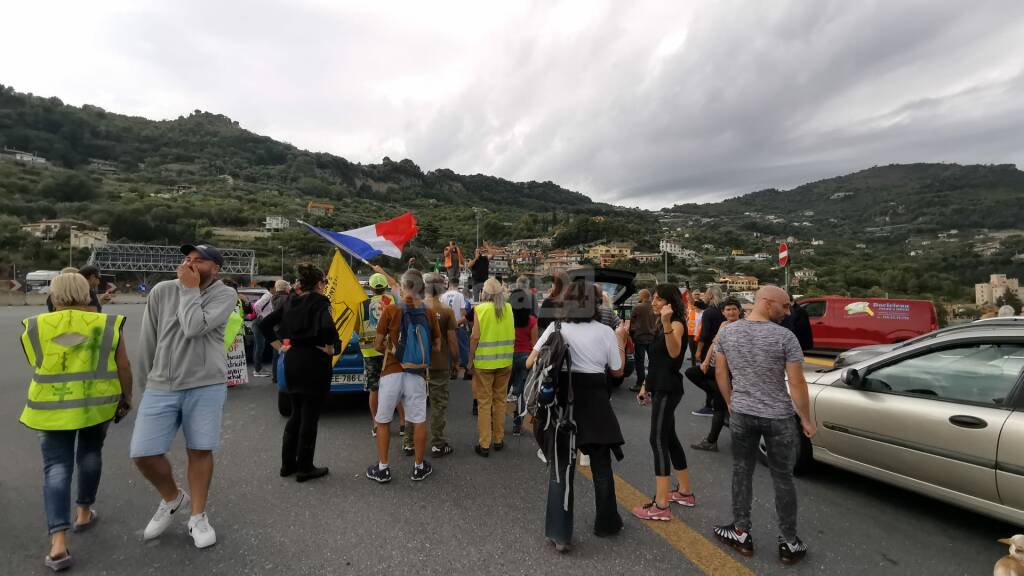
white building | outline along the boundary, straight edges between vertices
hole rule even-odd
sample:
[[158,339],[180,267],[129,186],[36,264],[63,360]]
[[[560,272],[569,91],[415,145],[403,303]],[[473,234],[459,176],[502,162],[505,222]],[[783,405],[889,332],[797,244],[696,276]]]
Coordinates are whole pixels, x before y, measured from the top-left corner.
[[660,253],[635,253],[632,255],[632,259],[641,264],[646,263],[657,263],[661,261],[664,256]]
[[659,250],[662,252],[666,252],[674,256],[682,257],[684,249],[682,244],[679,240],[665,238],[661,240],[659,244]]
[[47,165],[48,161],[44,158],[36,155],[32,153],[9,148],[5,146],[0,154],[0,158],[2,158],[23,163],[41,165]]
[[284,230],[288,228],[290,224],[290,220],[282,216],[267,216],[264,225],[265,231],[274,232]]
[[1011,293],[1024,301],[1024,291],[1021,290],[1019,280],[1015,278],[1009,278],[1004,274],[992,274],[988,283],[979,283],[975,285],[976,295],[976,304],[979,306],[994,304],[1000,299]]
[[82,230],[72,227],[70,231],[70,242],[72,247],[78,249],[92,249],[108,245],[108,233],[104,230]]

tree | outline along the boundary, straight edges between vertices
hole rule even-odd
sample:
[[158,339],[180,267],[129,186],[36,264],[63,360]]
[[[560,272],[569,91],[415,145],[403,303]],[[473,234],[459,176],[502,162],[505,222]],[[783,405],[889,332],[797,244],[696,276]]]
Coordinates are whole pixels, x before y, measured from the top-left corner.
[[1014,292],[1008,291],[996,300],[996,305],[1000,307],[1006,305],[1013,307],[1015,311],[1019,311],[1024,305],[1019,296]]
[[98,198],[100,187],[88,176],[80,172],[68,171],[60,174],[53,178],[43,181],[39,186],[38,191],[41,196],[59,202],[86,202]]

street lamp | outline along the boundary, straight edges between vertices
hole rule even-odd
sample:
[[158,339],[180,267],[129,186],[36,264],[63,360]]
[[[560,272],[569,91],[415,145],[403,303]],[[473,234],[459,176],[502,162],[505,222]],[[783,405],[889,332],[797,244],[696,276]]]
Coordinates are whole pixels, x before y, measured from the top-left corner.
[[480,214],[487,211],[485,208],[473,207],[476,219],[476,247],[479,248],[480,244]]
[[68,267],[72,267],[73,263],[72,262],[73,234],[77,227],[75,226],[70,226],[69,235],[69,252]]
[[280,265],[281,273],[281,277],[283,280],[284,274],[284,249],[283,245],[279,245],[279,247],[281,255]]

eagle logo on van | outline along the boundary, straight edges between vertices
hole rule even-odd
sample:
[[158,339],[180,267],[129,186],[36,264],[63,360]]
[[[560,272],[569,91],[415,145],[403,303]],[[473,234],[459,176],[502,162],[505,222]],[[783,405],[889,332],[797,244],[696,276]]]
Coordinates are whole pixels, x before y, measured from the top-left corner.
[[847,315],[867,314],[868,315],[874,317],[875,313],[871,308],[869,302],[860,301],[851,303],[845,306],[845,311]]

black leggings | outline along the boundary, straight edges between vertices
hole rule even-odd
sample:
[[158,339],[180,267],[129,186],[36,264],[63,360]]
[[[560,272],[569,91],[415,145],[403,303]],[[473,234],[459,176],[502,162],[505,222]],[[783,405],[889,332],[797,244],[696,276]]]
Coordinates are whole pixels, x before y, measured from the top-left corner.
[[289,393],[291,404],[291,414],[284,428],[282,447],[282,468],[293,469],[302,472],[307,472],[315,468],[313,463],[318,429],[318,423],[323,406],[326,400],[326,393],[314,394]]
[[679,471],[688,469],[685,454],[675,429],[674,413],[683,396],[683,392],[675,392],[655,391],[653,397],[650,442],[654,453],[655,475],[661,477],[670,476],[672,469]]

